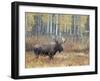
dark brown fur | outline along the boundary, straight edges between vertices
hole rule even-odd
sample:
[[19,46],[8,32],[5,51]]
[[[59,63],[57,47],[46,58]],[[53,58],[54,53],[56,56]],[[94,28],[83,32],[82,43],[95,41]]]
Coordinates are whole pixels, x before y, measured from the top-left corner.
[[54,55],[58,52],[64,51],[63,50],[63,48],[60,42],[59,44],[58,41],[54,41],[56,42],[54,44],[50,44],[38,45],[38,44],[34,46],[33,51],[34,49],[34,52],[38,59],[39,55],[44,55],[49,56],[50,59],[53,59]]

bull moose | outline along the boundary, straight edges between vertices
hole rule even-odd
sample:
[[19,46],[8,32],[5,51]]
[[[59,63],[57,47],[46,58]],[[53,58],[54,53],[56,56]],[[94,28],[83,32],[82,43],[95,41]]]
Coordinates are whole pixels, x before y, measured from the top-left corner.
[[54,41],[54,43],[44,44],[40,45],[38,44],[34,45],[33,50],[37,58],[40,56],[38,55],[42,55],[49,56],[50,61],[52,59],[53,59],[54,56],[58,51],[59,53],[63,51],[63,46],[61,45],[65,42],[64,38],[62,38],[63,42],[59,42],[56,38]]

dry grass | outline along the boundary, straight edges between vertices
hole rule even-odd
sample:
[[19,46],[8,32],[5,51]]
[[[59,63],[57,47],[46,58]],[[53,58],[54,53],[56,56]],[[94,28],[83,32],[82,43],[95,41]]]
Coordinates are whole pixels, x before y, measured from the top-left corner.
[[64,51],[62,53],[58,53],[55,55],[53,60],[49,60],[49,57],[47,56],[43,57],[45,56],[41,56],[37,59],[35,56],[34,51],[33,53],[31,49],[31,51],[28,49],[30,49],[36,44],[41,44],[50,42],[51,40],[45,37],[39,37],[39,38],[38,42],[36,37],[29,37],[31,38],[27,38],[26,41],[26,46],[25,61],[25,67],[28,68],[43,67],[60,67],[67,66],[65,67],[70,66],[78,66],[85,65],[89,65],[89,47],[88,47],[89,45],[85,43],[84,45],[84,43],[80,43],[80,41],[74,42],[74,43],[70,41],[66,41],[66,43],[62,46],[64,47]]
[[46,57],[42,56],[41,56],[37,59],[34,54],[33,52],[26,52],[26,56],[25,63],[26,61],[25,65],[26,63],[25,67],[27,68],[40,67],[56,67],[67,66],[65,67],[70,66],[75,66],[88,65],[89,63],[89,58],[88,54],[80,53],[71,53],[71,52],[67,54],[68,53],[64,53],[62,52],[61,54],[57,54],[55,55],[53,60],[49,60],[47,55]]
[[[66,41],[63,45],[65,53],[66,52],[87,52],[85,53],[89,52],[89,43],[84,42],[86,43],[82,43],[79,41],[73,42],[70,40],[68,41]],[[26,40],[26,51],[27,51],[32,48],[33,48],[35,44],[43,44],[48,43],[52,41],[53,40],[49,39],[51,37],[47,37],[43,36],[42,37],[40,36],[39,38],[39,35],[37,40],[37,37],[33,36],[34,37],[30,37],[26,38],[25,42]]]

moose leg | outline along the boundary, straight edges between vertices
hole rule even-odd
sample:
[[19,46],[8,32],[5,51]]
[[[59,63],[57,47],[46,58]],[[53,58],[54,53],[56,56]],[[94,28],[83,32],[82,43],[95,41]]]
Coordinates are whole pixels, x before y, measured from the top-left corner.
[[49,57],[50,60],[52,60],[54,56],[52,55],[54,54],[50,54]]
[[36,54],[36,59],[40,58],[39,57],[39,54]]
[[36,55],[36,59],[40,58],[38,57],[40,56]]

